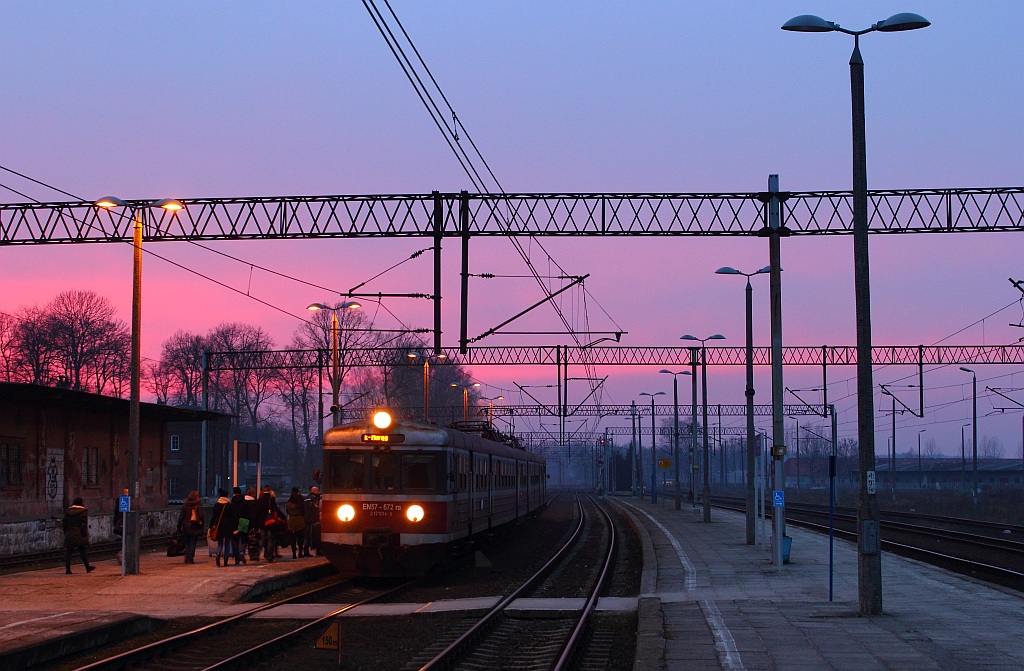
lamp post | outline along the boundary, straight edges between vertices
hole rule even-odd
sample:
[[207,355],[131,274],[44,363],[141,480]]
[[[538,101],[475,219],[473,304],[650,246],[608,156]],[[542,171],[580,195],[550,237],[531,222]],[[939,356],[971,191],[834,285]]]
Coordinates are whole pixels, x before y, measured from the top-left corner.
[[753,340],[752,309],[752,287],[749,278],[754,275],[771,273],[771,266],[764,267],[752,273],[745,273],[734,268],[726,266],[715,270],[716,274],[733,275],[743,275],[746,279],[745,296],[746,318],[746,424],[747,431],[746,470],[747,474],[746,491],[746,544],[753,545],[756,541],[756,515],[755,504],[754,473],[756,452],[754,418],[754,407]]
[[656,441],[655,437],[656,433],[655,422],[655,401],[653,397],[666,394],[662,391],[652,393],[642,392],[638,395],[651,397],[651,419],[652,433],[651,448],[652,452],[651,493],[651,503],[657,503],[656,484],[657,463],[656,454]]
[[464,422],[468,422],[469,410],[469,387],[480,387],[482,383],[476,382],[466,385],[461,385],[457,383],[451,383],[450,386],[454,388],[462,387],[463,396]]
[[669,374],[673,376],[673,400],[674,414],[673,437],[673,454],[674,484],[674,506],[675,510],[681,510],[681,491],[679,465],[679,414],[678,391],[678,375],[691,375],[690,371],[673,372],[666,369],[663,369],[658,372],[664,374]]
[[977,384],[976,373],[971,369],[964,367],[960,367],[961,371],[967,372],[972,374],[972,395],[973,399],[972,406],[972,499],[974,508],[977,509],[978,491],[978,478],[977,474],[978,466],[978,458],[977,439],[978,435],[977,416]]
[[504,400],[504,395],[500,395],[495,397],[481,397],[481,400],[485,400],[488,401],[488,423],[493,425],[493,401],[498,400]]
[[[424,413],[423,418],[425,423],[429,423],[430,389],[430,361],[431,355],[425,354],[420,354],[413,352],[409,352],[406,356],[412,360],[423,357],[423,385]],[[441,361],[446,360],[447,356],[444,352],[434,355],[435,359]]]
[[849,65],[851,83],[853,158],[854,274],[855,291],[860,492],[858,503],[858,573],[860,611],[862,615],[877,615],[882,613],[881,567],[878,505],[874,485],[874,419],[872,369],[868,221],[864,79],[864,65],[859,49],[859,36],[871,32],[899,32],[927,27],[930,23],[920,15],[900,12],[861,31],[852,31],[813,15],[801,15],[787,21],[781,29],[800,32],[839,32],[853,36],[855,41]]
[[920,429],[917,435],[918,449],[918,459],[919,481],[919,487],[923,486],[923,476],[922,459],[921,438],[921,434],[927,431],[927,429]]
[[702,485],[703,507],[703,523],[711,522],[710,504],[709,459],[709,450],[707,410],[706,356],[706,340],[726,339],[722,334],[715,334],[702,339],[692,335],[687,334],[680,337],[681,340],[699,341],[701,345],[700,351],[701,355],[700,359],[701,369],[703,438],[702,455]]
[[339,321],[337,316],[338,310],[353,309],[360,309],[361,305],[354,301],[346,301],[332,307],[322,303],[312,303],[306,307],[311,311],[329,310],[331,314],[331,349],[332,371],[331,375],[332,395],[331,411],[332,415],[332,426],[339,426],[341,422],[341,417],[339,397],[340,389],[340,358],[339,335]]
[[961,425],[961,455],[962,459],[961,480],[961,489],[964,489],[966,485],[966,468],[965,445],[964,428],[971,425],[970,423]]
[[[115,197],[105,197],[95,201],[95,206],[108,210],[118,207],[128,207],[134,209],[133,240],[133,281],[130,368],[130,385],[128,443],[129,452],[128,473],[129,492],[137,507],[140,495],[139,468],[140,434],[141,325],[142,257],[143,213],[146,208],[154,207],[163,209],[173,215],[185,207],[181,202],[173,199],[166,199],[140,205],[134,205]],[[125,513],[122,540],[122,576],[139,574],[139,558],[140,552],[138,526],[138,508]]]

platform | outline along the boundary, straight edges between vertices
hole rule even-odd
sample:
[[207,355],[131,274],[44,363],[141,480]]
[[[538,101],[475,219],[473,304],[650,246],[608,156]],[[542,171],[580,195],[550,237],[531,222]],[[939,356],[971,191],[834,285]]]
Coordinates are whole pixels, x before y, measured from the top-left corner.
[[88,574],[75,555],[70,576],[63,567],[13,573],[0,576],[0,668],[12,671],[154,628],[158,620],[185,617],[223,617],[245,611],[257,605],[239,601],[256,599],[261,595],[332,571],[324,558],[280,559],[272,564],[263,561],[239,566],[217,567],[204,546],[196,550],[196,564],[185,564],[182,557],[167,558],[165,553],[145,553],[141,555],[139,575],[123,576],[115,560],[93,561],[96,570]]
[[[828,537],[791,527],[792,561],[776,572],[764,547],[744,545],[744,516],[714,509],[711,524],[703,524],[700,509],[674,510],[671,502],[657,504],[624,497],[608,498],[633,516],[645,547],[640,599],[601,599],[598,607],[604,610],[638,610],[637,653],[633,671],[733,669],[814,671],[821,670],[1024,669],[1024,595],[890,554],[883,555],[883,616],[858,617],[855,547],[849,542],[835,540],[834,601],[828,602]],[[330,570],[325,559],[311,558],[217,568],[201,547],[194,566],[158,553],[142,555],[140,575],[122,577],[114,560],[100,561],[90,575],[77,563],[71,576],[61,567],[0,576],[0,668],[15,670],[155,626],[156,620],[184,617],[225,617],[259,605],[242,601]],[[495,599],[359,607],[346,615],[354,617],[483,608]],[[306,605],[299,609],[284,606],[266,611],[264,617],[315,617],[338,606]],[[572,610],[582,604],[523,600],[515,605],[521,610]]]
[[793,527],[786,529],[792,540],[791,562],[776,571],[766,548],[745,545],[745,519],[743,514],[713,510],[711,523],[703,524],[701,511],[684,503],[683,510],[675,511],[672,501],[656,504],[631,498],[610,499],[631,513],[644,537],[645,555],[639,611],[638,647],[634,671],[735,669],[812,671],[833,669],[846,671],[955,669],[1024,670],[1024,594],[887,553],[882,556],[883,615],[859,617],[856,547],[840,539],[834,542],[833,602],[829,602],[829,537]]

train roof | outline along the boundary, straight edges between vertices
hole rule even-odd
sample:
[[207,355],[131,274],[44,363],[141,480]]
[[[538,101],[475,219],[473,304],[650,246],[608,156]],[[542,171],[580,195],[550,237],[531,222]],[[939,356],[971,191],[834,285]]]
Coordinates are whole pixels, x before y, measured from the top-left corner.
[[546,461],[543,456],[531,453],[521,448],[491,439],[487,434],[494,435],[493,431],[478,424],[444,427],[404,418],[394,418],[391,427],[385,431],[376,428],[370,419],[363,419],[328,429],[324,435],[324,448],[361,446],[369,448],[373,446],[363,437],[369,435],[402,435],[402,443],[394,443],[391,447],[396,450],[424,447],[452,447],[486,452],[512,459],[542,463]]

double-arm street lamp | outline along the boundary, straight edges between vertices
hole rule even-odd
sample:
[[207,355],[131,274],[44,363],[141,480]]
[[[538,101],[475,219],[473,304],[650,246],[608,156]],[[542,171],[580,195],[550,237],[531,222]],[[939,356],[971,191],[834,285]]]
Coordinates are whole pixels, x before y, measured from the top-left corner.
[[504,395],[500,395],[495,397],[481,397],[481,400],[486,400],[488,403],[488,424],[491,425],[493,424],[493,402],[497,400],[504,400]]
[[673,436],[673,453],[672,457],[673,461],[674,477],[674,506],[675,510],[681,510],[681,492],[679,462],[679,413],[678,390],[678,375],[691,375],[690,371],[675,372],[663,369],[658,372],[664,374],[669,374],[673,376],[673,401],[674,413]]
[[341,422],[341,416],[339,396],[340,388],[340,359],[338,311],[349,309],[353,310],[362,308],[360,304],[354,301],[345,301],[332,307],[322,303],[312,303],[306,307],[311,311],[329,310],[331,314],[331,327],[330,325],[332,371],[331,375],[332,397],[331,411],[332,415],[332,426],[339,426]]
[[423,384],[424,412],[423,419],[425,423],[429,423],[430,389],[430,360],[432,355],[435,360],[442,361],[446,359],[447,355],[442,352],[434,355],[426,354],[421,354],[414,352],[409,352],[406,357],[413,361],[419,358],[423,358]]
[[451,383],[449,387],[456,388],[461,388],[463,393],[464,422],[469,422],[469,389],[472,387],[480,387],[482,383],[474,382],[467,385],[461,385],[457,383]]
[[972,496],[973,506],[977,508],[978,490],[978,454],[977,441],[978,437],[977,414],[977,380],[975,371],[965,367],[960,367],[961,371],[971,373],[972,377],[972,451]]
[[[116,197],[107,196],[96,201],[94,206],[108,210],[120,207],[128,207],[134,209],[133,240],[133,286],[130,363],[130,388],[128,442],[129,453],[128,472],[129,495],[138,503],[141,492],[139,478],[140,426],[141,331],[142,249],[143,227],[143,212],[149,208],[160,208],[174,215],[185,207],[181,202],[173,199],[165,199],[141,205],[135,205]],[[140,551],[138,525],[138,509],[124,513],[124,531],[122,535],[122,575],[134,575],[139,573],[139,559]]]
[[753,338],[752,311],[752,289],[750,276],[771,273],[771,266],[765,266],[752,273],[746,273],[731,267],[726,266],[715,270],[716,274],[731,275],[740,275],[746,278],[745,296],[746,318],[746,426],[747,430],[746,471],[747,475],[746,488],[746,544],[753,545],[756,541],[756,508],[754,480],[755,461],[757,448],[755,444],[754,407]]
[[881,562],[878,505],[874,485],[874,420],[872,371],[868,221],[864,79],[864,65],[859,49],[859,36],[871,32],[899,32],[927,27],[931,24],[921,16],[911,13],[898,13],[861,31],[851,31],[815,15],[801,15],[789,20],[782,26],[783,30],[802,32],[839,32],[854,36],[855,43],[849,64],[851,84],[853,155],[853,217],[858,409],[858,434],[860,477],[860,493],[858,501],[858,567],[860,611],[862,615],[878,615],[882,613]]
[[697,341],[701,343],[700,353],[701,375],[702,418],[703,430],[702,461],[702,486],[703,508],[703,522],[708,524],[711,520],[710,505],[709,458],[709,446],[707,408],[706,348],[706,341],[710,340],[725,339],[725,335],[715,334],[702,339],[692,335],[687,334],[680,337],[681,340]]
[[655,402],[654,397],[661,395],[665,395],[665,391],[653,392],[655,393],[640,392],[639,396],[647,396],[651,397],[651,424],[652,432],[651,449],[652,453],[651,480],[651,503],[657,503],[656,484],[657,463],[656,452],[656,447]]

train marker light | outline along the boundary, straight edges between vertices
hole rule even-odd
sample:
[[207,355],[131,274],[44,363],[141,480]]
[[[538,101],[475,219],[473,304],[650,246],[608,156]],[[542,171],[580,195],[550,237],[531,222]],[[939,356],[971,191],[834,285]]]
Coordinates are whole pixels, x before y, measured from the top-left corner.
[[355,511],[352,505],[348,504],[343,504],[338,508],[337,515],[338,519],[343,522],[349,522],[353,520],[355,515]]
[[390,414],[384,411],[379,411],[374,414],[372,420],[375,427],[382,430],[390,427],[392,423],[392,419]]
[[424,509],[420,505],[412,504],[406,510],[406,517],[412,522],[418,522],[422,520],[424,516]]

